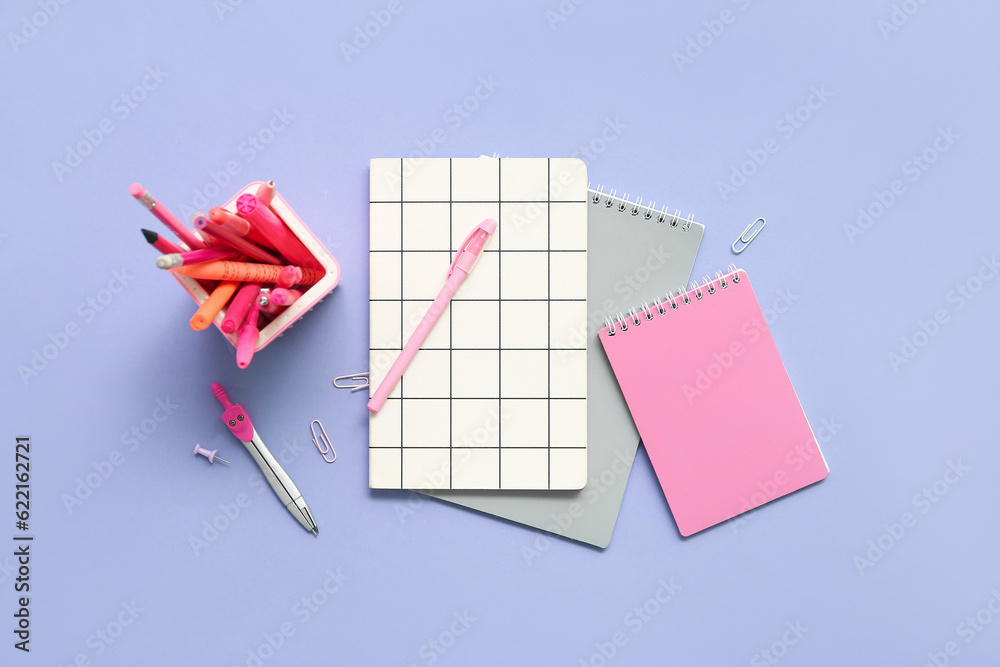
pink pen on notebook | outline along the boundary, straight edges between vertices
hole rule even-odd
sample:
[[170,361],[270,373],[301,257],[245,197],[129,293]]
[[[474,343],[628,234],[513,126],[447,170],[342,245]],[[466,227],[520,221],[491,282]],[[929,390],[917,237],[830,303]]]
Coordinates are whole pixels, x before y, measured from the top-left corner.
[[486,243],[498,227],[496,220],[486,219],[469,234],[460,247],[448,272],[445,284],[418,325],[368,403],[368,409],[375,414],[381,408],[401,378],[407,367],[421,347],[437,321],[450,302],[454,295],[471,271],[482,252]]

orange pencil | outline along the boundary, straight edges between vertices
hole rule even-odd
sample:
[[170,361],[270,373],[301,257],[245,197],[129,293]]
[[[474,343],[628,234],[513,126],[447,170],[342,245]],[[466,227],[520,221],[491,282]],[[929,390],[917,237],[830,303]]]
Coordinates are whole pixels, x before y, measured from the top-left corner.
[[[223,260],[219,260],[174,268],[170,271],[198,279],[266,283],[275,283],[284,267],[276,265],[242,262]],[[325,274],[325,270],[318,269],[302,268],[302,277],[297,284],[310,285],[317,283]]]
[[208,298],[199,308],[191,319],[190,324],[195,331],[200,331],[208,328],[216,316],[232,296],[240,285],[240,281],[227,281],[219,284]]

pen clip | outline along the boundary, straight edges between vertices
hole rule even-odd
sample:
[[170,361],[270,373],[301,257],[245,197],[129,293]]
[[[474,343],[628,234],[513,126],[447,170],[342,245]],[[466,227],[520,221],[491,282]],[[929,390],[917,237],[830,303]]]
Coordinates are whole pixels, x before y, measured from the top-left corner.
[[[477,239],[480,233],[488,237],[493,231],[486,227],[488,220],[485,220],[472,230],[463,242],[458,250],[452,263],[447,273],[447,277],[451,277],[459,261],[468,250],[469,246]],[[476,261],[481,257],[481,253],[477,256]]]

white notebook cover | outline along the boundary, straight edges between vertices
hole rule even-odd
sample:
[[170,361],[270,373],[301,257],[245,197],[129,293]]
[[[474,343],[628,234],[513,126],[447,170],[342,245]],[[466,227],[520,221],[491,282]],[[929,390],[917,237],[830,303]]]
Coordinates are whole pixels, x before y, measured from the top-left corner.
[[373,393],[444,283],[455,251],[471,229],[488,217],[498,220],[498,230],[381,410],[370,417],[370,487],[424,490],[457,489],[580,490],[587,482],[587,349],[585,340],[566,333],[587,331],[587,177],[585,164],[576,158],[432,159],[372,159],[370,165],[370,368]]

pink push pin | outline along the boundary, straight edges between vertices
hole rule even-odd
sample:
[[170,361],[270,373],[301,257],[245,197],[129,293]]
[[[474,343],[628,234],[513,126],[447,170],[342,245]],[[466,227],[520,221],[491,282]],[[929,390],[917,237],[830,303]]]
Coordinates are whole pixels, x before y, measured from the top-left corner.
[[201,455],[208,459],[209,463],[214,463],[215,460],[228,464],[229,462],[222,458],[216,455],[218,450],[207,450],[196,443],[194,450],[194,455]]

